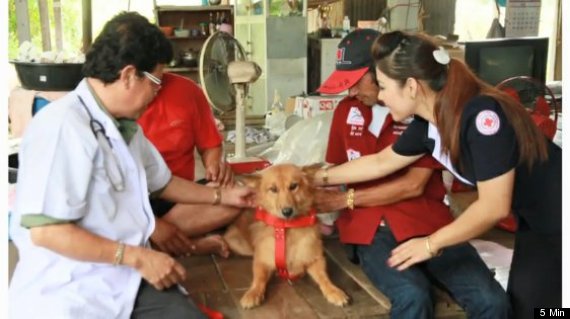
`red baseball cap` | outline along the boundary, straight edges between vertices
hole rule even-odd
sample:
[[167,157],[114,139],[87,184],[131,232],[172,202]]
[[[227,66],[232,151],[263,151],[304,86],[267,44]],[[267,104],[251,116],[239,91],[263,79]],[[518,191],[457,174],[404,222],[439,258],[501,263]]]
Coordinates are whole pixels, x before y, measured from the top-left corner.
[[357,29],[346,36],[342,39],[338,46],[336,59],[337,58],[335,71],[325,80],[317,90],[318,92],[328,94],[336,94],[344,91],[355,85],[369,69],[372,65],[371,48],[374,41],[380,34],[379,32],[371,29]]

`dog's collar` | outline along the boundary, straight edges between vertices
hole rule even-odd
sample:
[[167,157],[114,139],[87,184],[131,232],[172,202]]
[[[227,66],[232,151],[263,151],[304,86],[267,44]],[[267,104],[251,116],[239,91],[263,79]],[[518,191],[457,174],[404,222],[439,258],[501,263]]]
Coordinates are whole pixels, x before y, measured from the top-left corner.
[[315,224],[317,220],[316,215],[317,211],[314,208],[310,210],[308,215],[294,218],[288,219],[279,218],[269,213],[264,209],[260,207],[257,207],[255,213],[255,218],[261,221],[270,226],[282,228],[293,228],[306,227],[311,226]]
[[310,210],[308,215],[291,219],[282,219],[268,213],[265,209],[258,207],[255,213],[255,218],[274,228],[275,244],[275,264],[279,277],[289,280],[295,280],[300,276],[294,276],[290,275],[287,269],[286,256],[286,228],[295,228],[308,227],[314,225],[317,220],[316,215],[317,211],[314,208]]

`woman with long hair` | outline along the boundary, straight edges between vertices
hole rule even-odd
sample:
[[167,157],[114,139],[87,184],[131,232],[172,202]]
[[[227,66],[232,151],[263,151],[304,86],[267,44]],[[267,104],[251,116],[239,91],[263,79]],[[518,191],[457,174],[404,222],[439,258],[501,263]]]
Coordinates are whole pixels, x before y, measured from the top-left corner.
[[445,253],[445,248],[467,241],[487,231],[512,211],[517,218],[518,225],[508,287],[515,318],[533,318],[533,307],[560,307],[562,290],[561,163],[561,149],[546,138],[534,124],[524,107],[506,94],[478,79],[463,62],[452,58],[428,36],[397,31],[379,36],[372,49],[379,89],[378,99],[388,106],[395,122],[415,114],[415,119],[394,145],[376,154],[366,156],[339,166],[316,172],[315,182],[322,185],[359,182],[379,178],[410,164],[429,152],[461,181],[477,187],[479,197],[455,221],[429,236],[410,239],[393,250],[389,265],[402,271],[413,265]]

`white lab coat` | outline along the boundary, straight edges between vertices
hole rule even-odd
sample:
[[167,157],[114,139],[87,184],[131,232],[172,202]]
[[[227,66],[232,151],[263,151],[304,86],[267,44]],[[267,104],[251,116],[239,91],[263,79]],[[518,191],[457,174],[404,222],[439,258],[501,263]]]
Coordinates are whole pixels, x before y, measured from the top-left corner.
[[[20,151],[20,164],[14,213],[11,223],[12,238],[19,251],[20,260],[16,267],[9,290],[9,317],[22,319],[45,318],[130,318],[142,276],[134,269],[126,266],[76,261],[34,245],[31,241],[29,231],[20,226],[21,214],[41,213],[59,219],[76,220],[76,225],[103,237],[131,245],[145,246],[154,228],[154,220],[147,193],[165,187],[172,175],[158,152],[144,136],[140,128],[128,146],[124,141],[114,123],[98,106],[83,79],[75,91],[54,102],[36,115],[25,132]],[[102,154],[89,125],[89,117],[76,95],[81,96],[94,118],[101,122],[117,156],[124,176],[125,188],[122,192],[115,191],[108,180],[104,166]]]

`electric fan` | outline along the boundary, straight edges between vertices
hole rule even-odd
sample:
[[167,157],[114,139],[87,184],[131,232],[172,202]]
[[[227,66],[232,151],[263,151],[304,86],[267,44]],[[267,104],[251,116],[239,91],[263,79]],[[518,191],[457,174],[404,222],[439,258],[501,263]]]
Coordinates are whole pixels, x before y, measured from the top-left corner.
[[554,94],[545,84],[538,80],[528,76],[516,76],[505,80],[499,83],[496,87],[502,90],[521,103],[530,113],[532,119],[542,132],[552,141],[556,133],[558,120],[559,107]]
[[199,75],[203,90],[210,105],[221,113],[229,112],[235,110],[235,122],[236,138],[234,156],[227,158],[228,162],[236,173],[249,173],[258,169],[268,166],[268,162],[260,158],[248,157],[245,150],[245,99],[248,93],[249,84],[255,82],[261,74],[261,68],[254,62],[246,60],[244,50],[238,41],[229,34],[224,32],[216,32],[209,37],[204,44],[200,57],[199,68]]
[[[515,76],[502,81],[496,86],[518,101],[528,110],[533,121],[542,132],[551,140],[554,138],[557,128],[559,108],[555,96],[551,90],[543,83],[534,78],[527,76]],[[516,230],[517,226],[515,219],[511,211],[508,217],[502,220],[498,223],[498,227],[513,232]]]

